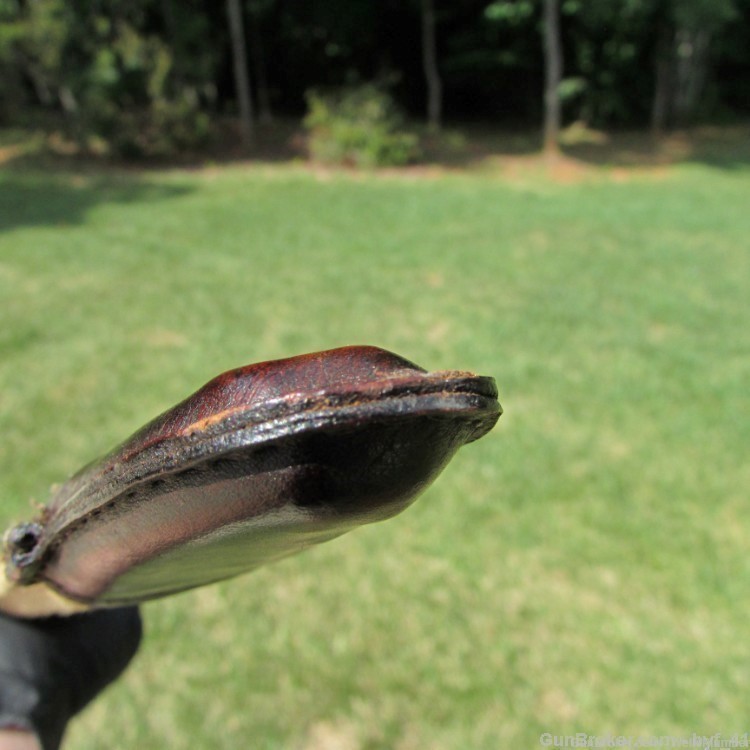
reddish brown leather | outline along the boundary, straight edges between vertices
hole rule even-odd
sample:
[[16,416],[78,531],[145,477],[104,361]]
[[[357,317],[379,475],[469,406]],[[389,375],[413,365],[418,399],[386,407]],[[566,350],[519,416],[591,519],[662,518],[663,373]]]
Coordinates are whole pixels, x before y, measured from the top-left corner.
[[67,597],[104,606],[140,601],[230,577],[336,536],[356,526],[388,517],[404,509],[434,479],[458,448],[488,432],[501,414],[493,379],[462,372],[429,373],[396,355],[374,347],[350,347],[253,365],[224,373],[137,432],[118,448],[68,481],[56,494],[40,519],[12,530],[6,552],[8,576],[22,585],[43,581]]

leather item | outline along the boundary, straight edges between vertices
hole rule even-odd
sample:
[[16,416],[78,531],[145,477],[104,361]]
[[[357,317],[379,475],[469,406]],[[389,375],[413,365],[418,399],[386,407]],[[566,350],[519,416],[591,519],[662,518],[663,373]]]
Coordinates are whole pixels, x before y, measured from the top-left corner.
[[430,373],[399,356],[374,347],[354,346],[252,365],[224,373],[140,430],[115,450],[84,469],[59,488],[39,518],[9,530],[5,544],[6,576],[16,589],[42,585],[78,608],[119,606],[166,595],[228,578],[333,538],[361,524],[385,519],[402,511],[432,482],[460,446],[484,436],[501,415],[494,379],[456,371]]

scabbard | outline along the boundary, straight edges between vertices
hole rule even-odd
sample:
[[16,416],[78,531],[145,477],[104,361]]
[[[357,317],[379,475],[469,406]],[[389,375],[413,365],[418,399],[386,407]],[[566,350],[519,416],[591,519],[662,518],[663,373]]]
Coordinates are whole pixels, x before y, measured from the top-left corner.
[[461,371],[428,372],[400,356],[375,347],[355,346],[256,364],[226,372],[151,422],[104,457],[87,466],[61,486],[38,517],[15,525],[4,535],[4,585],[0,594],[0,609],[21,616],[41,616],[138,603],[227,579],[329,540],[366,523],[383,520],[403,511],[431,484],[460,447],[487,434],[501,414],[494,379]]

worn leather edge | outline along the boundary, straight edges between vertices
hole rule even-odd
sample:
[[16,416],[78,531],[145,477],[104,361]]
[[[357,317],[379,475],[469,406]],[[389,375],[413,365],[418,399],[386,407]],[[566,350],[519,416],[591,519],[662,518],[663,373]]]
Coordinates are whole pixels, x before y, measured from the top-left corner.
[[32,618],[55,616],[66,616],[91,610],[91,605],[70,599],[62,595],[46,584],[41,582],[26,586],[17,585],[4,578],[0,583],[0,610],[15,617]]

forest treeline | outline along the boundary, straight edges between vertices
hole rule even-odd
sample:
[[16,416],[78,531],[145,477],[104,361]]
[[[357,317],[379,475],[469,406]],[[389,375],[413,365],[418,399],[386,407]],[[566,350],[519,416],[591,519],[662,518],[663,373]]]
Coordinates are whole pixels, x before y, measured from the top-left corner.
[[750,111],[750,0],[221,0],[0,0],[0,126],[26,126],[52,121],[83,144],[98,140],[122,152],[162,152],[199,146],[219,118],[237,115],[249,137],[255,124],[280,116],[302,116],[309,105],[308,93],[379,82],[410,118],[437,126],[446,121],[483,120],[499,126],[541,126],[546,114],[548,128],[576,120],[595,128],[650,127],[656,130],[747,116]]

